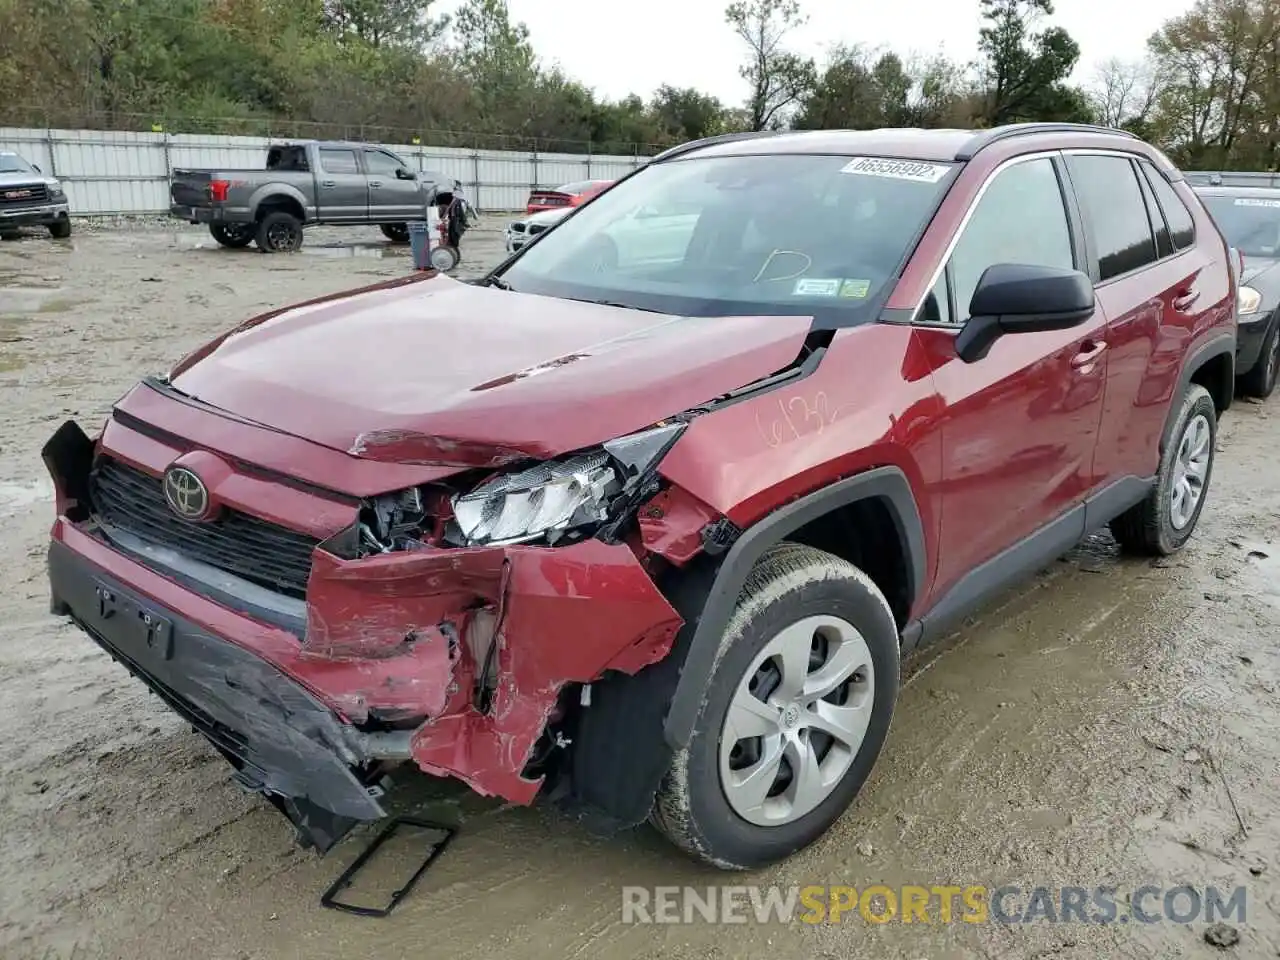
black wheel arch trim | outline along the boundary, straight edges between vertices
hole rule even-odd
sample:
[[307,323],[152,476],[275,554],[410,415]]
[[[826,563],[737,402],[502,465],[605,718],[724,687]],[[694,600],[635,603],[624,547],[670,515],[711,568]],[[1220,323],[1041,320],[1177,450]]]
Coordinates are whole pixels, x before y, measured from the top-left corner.
[[914,604],[926,582],[926,547],[923,526],[909,480],[901,469],[888,465],[859,473],[792,501],[746,529],[727,552],[709,589],[675,688],[664,726],[666,741],[676,750],[688,745],[704,697],[722,635],[750,570],[768,549],[808,523],[832,511],[861,500],[880,499],[888,506],[908,559],[908,593]]
[[[1234,368],[1237,343],[1237,337],[1234,331],[1220,334],[1197,348],[1188,356],[1180,371],[1176,390],[1170,400],[1170,405],[1160,439],[1159,453],[1163,454],[1172,433],[1179,408],[1178,400],[1183,394],[1197,372],[1209,361],[1219,356],[1226,355],[1232,366],[1231,374],[1227,379],[1228,384],[1225,411],[1234,392],[1235,372]],[[1220,398],[1215,397],[1215,405]]]

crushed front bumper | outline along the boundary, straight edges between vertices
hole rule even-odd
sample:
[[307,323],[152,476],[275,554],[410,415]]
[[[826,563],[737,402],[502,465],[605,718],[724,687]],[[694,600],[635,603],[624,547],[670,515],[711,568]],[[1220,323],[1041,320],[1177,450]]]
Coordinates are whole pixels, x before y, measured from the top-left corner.
[[293,821],[302,841],[324,851],[358,821],[383,817],[376,786],[369,781],[370,764],[349,741],[339,719],[328,707],[262,659],[158,603],[100,569],[65,541],[53,540],[48,557],[54,612],[68,613],[92,639],[208,739],[237,771],[236,777],[244,787],[264,795]]
[[558,549],[522,546],[408,552],[347,561],[317,548],[308,589],[306,628],[301,637],[201,595],[113,545],[91,528],[60,515],[53,527],[49,566],[54,612],[70,614],[92,638],[193,724],[233,765],[242,784],[265,795],[293,822],[302,841],[326,850],[356,822],[382,817],[378,785],[387,763],[410,759],[429,774],[459,778],[477,792],[524,804],[534,801],[543,780],[528,767],[568,684],[589,683],[612,671],[631,674],[667,656],[682,620],[659,591],[630,546],[591,540]]

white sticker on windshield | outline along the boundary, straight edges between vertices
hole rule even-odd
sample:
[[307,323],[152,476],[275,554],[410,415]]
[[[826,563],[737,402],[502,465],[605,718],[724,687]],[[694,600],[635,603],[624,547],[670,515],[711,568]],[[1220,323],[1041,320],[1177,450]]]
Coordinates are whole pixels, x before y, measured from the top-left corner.
[[1256,198],[1239,198],[1234,201],[1234,205],[1241,206],[1261,207],[1280,208],[1280,200],[1276,200]]
[[950,168],[945,165],[917,161],[870,157],[855,157],[840,170],[847,174],[857,174],[907,180],[926,183],[937,183],[947,174]]
[[801,278],[797,280],[793,289],[793,296],[808,296],[835,297],[839,292],[842,280],[836,279]]

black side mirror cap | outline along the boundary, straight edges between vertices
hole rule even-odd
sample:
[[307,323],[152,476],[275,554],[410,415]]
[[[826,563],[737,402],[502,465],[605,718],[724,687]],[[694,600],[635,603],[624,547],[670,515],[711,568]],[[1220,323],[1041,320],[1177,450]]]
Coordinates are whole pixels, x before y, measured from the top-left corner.
[[1006,263],[992,265],[983,272],[971,300],[968,320],[956,338],[956,353],[964,362],[972,363],[985,357],[996,340],[1002,335],[1067,329],[1077,326],[1089,319],[1095,312],[1094,287],[1089,277],[1078,270],[1031,265]]

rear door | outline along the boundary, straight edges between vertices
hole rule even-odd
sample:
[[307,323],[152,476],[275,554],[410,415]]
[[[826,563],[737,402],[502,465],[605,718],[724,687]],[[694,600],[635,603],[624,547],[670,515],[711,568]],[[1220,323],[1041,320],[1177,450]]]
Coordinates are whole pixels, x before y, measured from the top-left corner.
[[1084,215],[1097,301],[1108,317],[1106,334],[1110,358],[1095,469],[1101,485],[1122,484],[1128,479],[1153,477],[1158,467],[1159,441],[1167,414],[1167,391],[1176,380],[1181,356],[1217,295],[1203,286],[1202,273],[1211,262],[1195,242],[1194,220],[1166,178],[1145,159],[1118,152],[1070,151],[1067,166]]
[[401,171],[409,172],[407,168],[399,158],[384,150],[369,147],[363,153],[369,188],[369,219],[379,223],[398,222],[423,219],[422,196],[416,179],[402,179]]
[[1064,186],[1063,159],[1056,153],[1016,158],[994,171],[968,214],[942,272],[921,307],[916,326],[929,354],[949,357],[933,372],[937,389],[948,406],[944,421],[940,489],[942,517],[936,586],[944,592],[966,574],[1010,548],[1025,546],[1038,558],[1069,548],[1083,531],[1083,515],[1070,515],[1092,489],[1094,451],[1102,408],[1107,360],[1102,312],[1072,329],[1003,336],[985,358],[969,364],[956,357],[951,341],[967,320],[970,300],[984,270],[1003,262],[1083,270],[1085,261],[1078,215]]
[[339,223],[353,221],[362,222],[367,219],[369,204],[367,179],[359,164],[356,150],[350,146],[320,147],[318,153],[319,169],[315,175],[317,187],[317,203],[320,221]]

